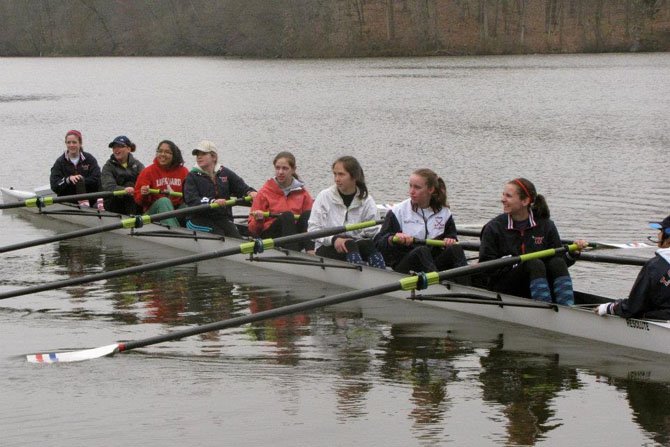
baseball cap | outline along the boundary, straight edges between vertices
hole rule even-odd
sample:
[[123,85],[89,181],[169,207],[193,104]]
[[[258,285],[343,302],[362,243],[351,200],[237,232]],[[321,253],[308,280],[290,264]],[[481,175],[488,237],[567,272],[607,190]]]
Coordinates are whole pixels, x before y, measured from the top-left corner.
[[205,153],[210,153],[217,154],[217,149],[213,142],[212,142],[208,140],[202,140],[192,151],[192,155],[197,155],[198,152]]

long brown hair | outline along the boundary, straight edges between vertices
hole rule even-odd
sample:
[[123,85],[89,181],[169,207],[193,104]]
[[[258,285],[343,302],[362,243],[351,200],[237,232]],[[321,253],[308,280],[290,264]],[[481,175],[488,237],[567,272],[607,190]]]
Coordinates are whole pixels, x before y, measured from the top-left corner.
[[368,194],[368,190],[365,182],[365,178],[363,170],[360,164],[356,158],[352,156],[341,156],[332,165],[331,169],[333,169],[337,163],[341,163],[344,169],[355,181],[356,185],[360,192],[358,197],[363,200]]
[[418,175],[425,179],[427,187],[434,188],[434,190],[431,196],[429,206],[436,212],[445,207],[449,208],[447,197],[447,192],[446,185],[442,178],[438,176],[435,172],[427,168],[414,170],[413,175]]

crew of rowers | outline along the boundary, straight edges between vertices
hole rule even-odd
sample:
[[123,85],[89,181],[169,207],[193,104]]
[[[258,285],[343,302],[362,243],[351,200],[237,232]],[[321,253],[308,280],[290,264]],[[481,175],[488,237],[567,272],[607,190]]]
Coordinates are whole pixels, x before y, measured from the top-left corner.
[[[378,219],[377,207],[367,188],[362,167],[353,156],[342,156],[332,163],[333,185],[322,191],[313,199],[296,171],[296,158],[289,152],[279,152],[273,160],[275,174],[257,191],[231,170],[219,164],[217,147],[211,141],[203,140],[192,151],[197,165],[189,171],[185,166],[181,151],[175,143],[166,139],[158,144],[153,163],[146,167],[132,156],[136,147],[127,136],[118,136],[108,144],[113,153],[101,169],[93,155],[83,150],[81,132],[71,129],[65,136],[66,151],[53,164],[50,181],[51,189],[60,196],[103,191],[125,190],[127,194],[98,200],[86,201],[85,205],[127,215],[164,213],[179,208],[215,203],[220,206],[192,215],[181,222],[176,218],[161,220],[163,224],[173,227],[183,225],[190,229],[239,238],[240,234],[226,201],[232,197],[251,197],[252,203],[248,219],[248,230],[252,237],[273,238]],[[468,265],[457,237],[456,225],[448,203],[445,181],[430,169],[418,169],[409,176],[409,197],[388,210],[382,225],[293,244],[289,248],[320,256],[383,269],[387,266],[400,273],[440,271]],[[516,178],[504,184],[501,201],[503,213],[489,221],[482,229],[479,262],[561,247],[562,243],[545,199],[528,179]],[[574,305],[573,284],[568,269],[588,243],[581,239],[575,241],[577,251],[524,262],[490,271],[482,278],[476,278],[477,285],[499,292],[531,298],[541,302]],[[649,225],[658,231],[658,250],[655,257],[643,267],[627,299],[600,305],[594,310],[600,315],[670,320],[670,215],[662,221]],[[424,244],[426,240],[441,240],[442,246]],[[461,281],[470,285],[470,277]]]

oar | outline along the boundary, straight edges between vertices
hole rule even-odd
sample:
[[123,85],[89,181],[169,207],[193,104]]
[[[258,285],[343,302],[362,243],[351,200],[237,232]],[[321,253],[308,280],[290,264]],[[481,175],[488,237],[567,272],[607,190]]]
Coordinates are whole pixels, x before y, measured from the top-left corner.
[[46,283],[21,289],[0,293],[0,299],[4,299],[50,290],[123,276],[151,271],[196,262],[238,254],[248,254],[259,252],[279,246],[293,243],[361,229],[380,224],[382,221],[368,221],[359,223],[327,228],[320,230],[271,239],[259,239],[241,244],[237,246],[205,253],[199,253],[178,258],[105,272]]
[[649,259],[627,256],[623,256],[607,255],[599,253],[582,252],[578,258],[577,256],[577,260],[582,260],[592,262],[608,263],[626,265],[643,266]]
[[[446,247],[444,240],[413,238],[412,245],[421,245],[437,247]],[[479,243],[471,241],[457,241],[454,245],[459,245],[465,250],[471,250],[475,251],[479,249]],[[397,236],[394,236],[392,242],[396,243],[400,242]]]
[[[263,212],[263,214],[265,218],[271,217],[275,218],[280,216],[282,214],[280,213],[271,213],[268,211]],[[234,219],[245,219],[249,217],[250,215],[253,216],[253,215],[254,214],[251,213],[247,214],[238,214],[233,216]],[[297,214],[294,214],[293,216],[295,220],[298,220],[301,216]]]
[[183,193],[181,192],[172,191],[166,190],[153,189],[149,189],[149,193],[151,194],[162,195],[166,195],[174,197],[183,197]]
[[[623,249],[628,248],[648,248],[653,246],[640,242],[624,243],[595,242],[594,242],[589,242],[588,247],[595,249],[619,248]],[[461,228],[457,230],[457,234],[463,236],[480,237],[481,229],[465,229]],[[574,242],[574,241],[563,239],[562,238],[561,243],[566,244],[570,244]]]
[[[603,255],[605,254],[586,252],[582,251],[577,259],[592,262],[608,263],[624,265],[643,266],[649,259],[627,256]],[[458,242],[466,250],[476,251],[479,250],[480,244],[479,242]]]
[[[215,209],[221,207],[217,203],[213,202],[212,203],[178,209],[157,214],[137,216],[123,219],[115,223],[77,230],[70,232],[56,235],[35,240],[27,241],[6,246],[0,248],[0,253],[3,253],[59,241],[126,228],[138,228],[144,225],[170,218],[176,217],[184,215],[195,214],[211,209]],[[226,201],[226,206],[231,206],[252,200],[250,196],[238,199],[234,197]]]
[[92,349],[76,351],[42,353],[27,355],[27,361],[33,363],[73,362],[93,359],[147,346],[213,331],[220,330],[315,309],[401,290],[413,290],[426,287],[448,279],[475,274],[488,270],[540,258],[553,256],[568,250],[576,250],[576,244],[569,247],[555,248],[513,257],[507,257],[439,272],[433,272],[422,275],[409,276],[389,284],[361,290],[352,291],[277,308],[195,327],[135,341],[120,342]]
[[0,204],[0,209],[5,209],[25,207],[37,207],[41,208],[47,206],[57,203],[70,202],[89,199],[115,197],[127,195],[126,190],[118,190],[114,191],[104,191],[64,196],[47,196],[43,197],[37,196],[21,201]]

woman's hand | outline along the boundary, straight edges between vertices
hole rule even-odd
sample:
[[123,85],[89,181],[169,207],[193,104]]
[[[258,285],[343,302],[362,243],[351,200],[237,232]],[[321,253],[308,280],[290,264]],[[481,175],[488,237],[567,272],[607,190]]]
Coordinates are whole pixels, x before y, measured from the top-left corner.
[[577,245],[578,247],[577,251],[580,252],[588,247],[588,245],[589,245],[587,241],[582,239],[578,239],[577,241],[576,239],[573,243]]
[[140,194],[144,196],[145,196],[149,195],[150,191],[149,185],[144,185],[140,187]]
[[227,200],[225,199],[223,199],[219,198],[221,199],[216,199],[212,202],[215,203],[221,207],[225,207],[226,205]]
[[335,239],[333,245],[335,249],[338,253],[348,253],[348,251],[346,247],[346,242],[352,239],[348,238],[340,238],[342,237]]
[[264,212],[260,210],[256,210],[252,212],[252,214],[257,221],[262,221],[265,219]]
[[71,184],[76,184],[80,181],[83,180],[83,177],[84,176],[76,174],[78,175],[72,175],[68,177],[68,182]]
[[257,192],[256,191],[252,191],[247,194],[247,195],[251,197],[252,199],[252,200],[257,196]]
[[129,195],[133,195],[135,190],[134,187],[127,187],[124,189],[128,196]]
[[445,248],[446,247],[448,247],[454,244],[458,243],[458,241],[456,239],[452,238],[446,238],[443,240]]
[[401,232],[399,232],[392,236],[392,243],[396,244],[401,245],[409,246],[412,245],[414,239],[412,236],[405,234]]

